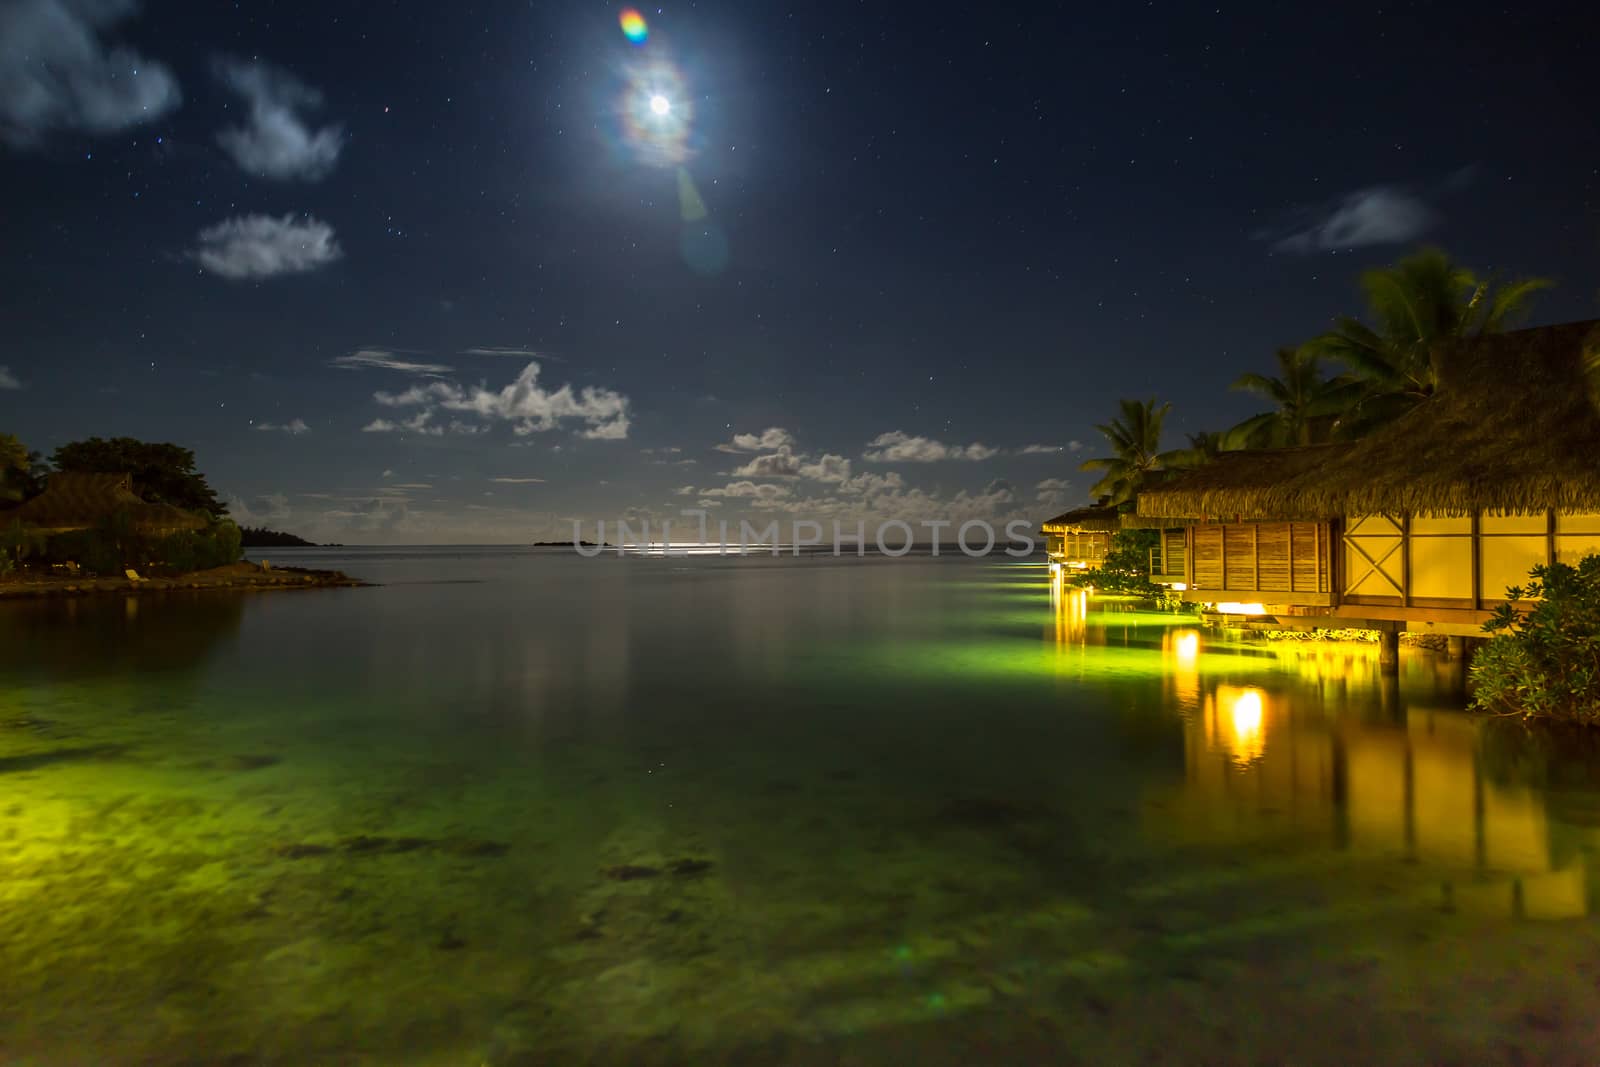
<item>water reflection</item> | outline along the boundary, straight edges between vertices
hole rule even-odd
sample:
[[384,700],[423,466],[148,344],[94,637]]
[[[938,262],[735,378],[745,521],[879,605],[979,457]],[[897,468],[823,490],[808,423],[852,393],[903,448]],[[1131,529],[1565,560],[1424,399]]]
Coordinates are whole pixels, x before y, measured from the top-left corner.
[[1484,772],[1485,736],[1481,722],[1457,709],[1411,698],[1392,715],[1348,715],[1295,687],[1243,686],[1205,677],[1199,714],[1188,714],[1184,726],[1185,776],[1176,799],[1155,794],[1150,810],[1153,831],[1188,844],[1257,844],[1276,838],[1312,843],[1357,857],[1401,859],[1436,873],[1440,906],[1473,913],[1547,919],[1583,916],[1590,910],[1584,853],[1585,833],[1552,820],[1543,791],[1514,781],[1490,779]]
[[73,681],[110,675],[194,669],[236,640],[245,608],[245,596],[212,591],[188,592],[175,591],[139,596],[92,596],[77,598],[29,600],[0,604],[0,669]]

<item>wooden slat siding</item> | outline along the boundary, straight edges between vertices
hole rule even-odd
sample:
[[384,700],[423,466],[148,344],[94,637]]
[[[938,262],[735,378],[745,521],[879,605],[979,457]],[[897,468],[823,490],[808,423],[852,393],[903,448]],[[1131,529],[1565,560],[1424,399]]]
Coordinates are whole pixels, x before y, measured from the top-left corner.
[[1322,592],[1320,563],[1318,556],[1321,542],[1319,523],[1293,523],[1291,527],[1292,591]]
[[1546,564],[1551,565],[1556,562],[1557,554],[1557,518],[1555,509],[1548,509],[1547,514],[1547,526],[1546,543],[1547,555]]
[[1291,544],[1292,526],[1288,523],[1258,524],[1255,528],[1257,589],[1278,592],[1289,591],[1292,587]]
[[1255,563],[1254,526],[1231,525],[1223,528],[1223,546],[1225,554],[1224,571],[1225,587],[1232,589],[1257,589]]
[[1253,524],[1251,528],[1252,534],[1252,543],[1251,556],[1254,567],[1254,575],[1253,588],[1261,589],[1260,548],[1260,542],[1259,537],[1261,528],[1260,524]]
[[1208,527],[1198,526],[1193,528],[1195,545],[1193,563],[1194,585],[1198,588],[1220,589],[1224,586],[1223,561],[1223,529],[1219,527]]
[[[1318,525],[1314,527],[1315,550],[1317,573],[1317,592],[1326,592],[1327,587],[1324,583],[1325,576],[1323,570],[1322,526]],[[1330,527],[1328,539],[1331,543],[1333,532]]]
[[1163,532],[1163,556],[1166,574],[1171,575],[1187,575],[1187,565],[1186,539],[1184,530],[1168,530]]

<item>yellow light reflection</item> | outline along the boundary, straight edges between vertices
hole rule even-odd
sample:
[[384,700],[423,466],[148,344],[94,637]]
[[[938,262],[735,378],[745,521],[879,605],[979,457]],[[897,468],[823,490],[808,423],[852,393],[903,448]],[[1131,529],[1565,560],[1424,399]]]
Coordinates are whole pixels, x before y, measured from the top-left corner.
[[1259,603],[1222,602],[1215,605],[1215,610],[1220,613],[1227,614],[1250,615],[1261,615],[1266,613],[1264,605]]
[[1088,591],[1067,586],[1062,575],[1051,582],[1051,596],[1054,620],[1055,643],[1060,645],[1085,643],[1087,635]]
[[1171,630],[1164,636],[1164,647],[1171,657],[1168,674],[1172,681],[1177,705],[1186,709],[1198,709],[1200,702],[1200,678],[1198,668],[1198,660],[1200,645],[1200,635],[1197,630]]
[[1265,751],[1266,703],[1262,690],[1221,685],[1206,701],[1205,714],[1208,739],[1212,748],[1228,753],[1239,765],[1249,765],[1260,759]]

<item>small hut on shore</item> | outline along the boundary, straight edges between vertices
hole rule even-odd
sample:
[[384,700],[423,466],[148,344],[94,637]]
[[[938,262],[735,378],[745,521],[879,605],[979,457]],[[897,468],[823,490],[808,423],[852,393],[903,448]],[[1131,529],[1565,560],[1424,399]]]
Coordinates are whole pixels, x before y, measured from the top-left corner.
[[1600,322],[1588,321],[1487,336],[1436,352],[1437,391],[1402,417],[1354,442],[1275,450],[1234,452],[1140,492],[1136,521],[1182,531],[1186,553],[1182,577],[1192,599],[1239,613],[1276,616],[1283,625],[1329,625],[1476,635],[1509,586],[1525,584],[1533,564],[1575,561],[1600,550],[1600,414],[1586,370],[1600,347]]
[[158,537],[181,531],[205,529],[209,523],[205,517],[167,504],[148,503],[133,492],[131,475],[124,473],[57,472],[50,476],[45,489],[40,495],[5,513],[6,518],[51,534],[91,528],[119,512],[127,514],[132,531],[145,536]]
[[1069,569],[1080,570],[1098,567],[1109,551],[1112,534],[1120,528],[1119,517],[1116,508],[1101,503],[1067,512],[1045,521],[1040,527],[1046,542],[1046,552],[1049,562]]

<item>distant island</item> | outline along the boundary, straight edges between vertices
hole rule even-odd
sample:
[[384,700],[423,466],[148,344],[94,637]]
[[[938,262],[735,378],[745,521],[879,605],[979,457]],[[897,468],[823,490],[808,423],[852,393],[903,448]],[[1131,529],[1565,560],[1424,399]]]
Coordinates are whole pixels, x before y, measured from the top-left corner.
[[241,547],[248,548],[273,547],[340,547],[338,546],[320,546],[315,543],[286,532],[272,530],[264,527],[247,527],[240,527]]

